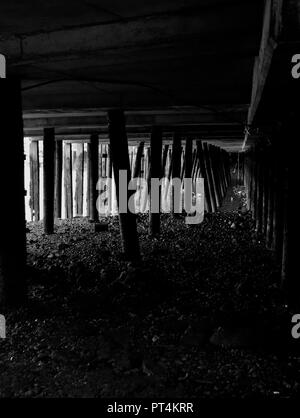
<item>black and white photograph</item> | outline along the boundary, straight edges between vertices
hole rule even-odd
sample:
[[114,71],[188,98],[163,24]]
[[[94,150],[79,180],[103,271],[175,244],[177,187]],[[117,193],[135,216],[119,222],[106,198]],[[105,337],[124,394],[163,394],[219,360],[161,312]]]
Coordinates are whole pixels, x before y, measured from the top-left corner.
[[[290,184],[298,178],[300,129],[300,0],[1,0],[0,11],[0,399],[97,398],[100,402],[97,414],[141,416],[157,414],[200,416],[201,402],[238,399],[289,400],[300,398],[300,279],[296,256],[291,257],[291,235],[296,235],[295,252],[298,247],[298,187]],[[296,215],[289,215],[292,202]]]

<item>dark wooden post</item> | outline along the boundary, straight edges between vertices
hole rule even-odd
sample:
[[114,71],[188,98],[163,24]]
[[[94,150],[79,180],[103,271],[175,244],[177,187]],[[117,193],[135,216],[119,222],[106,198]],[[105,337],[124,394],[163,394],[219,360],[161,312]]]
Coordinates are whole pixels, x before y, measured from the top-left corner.
[[258,205],[257,207],[258,195],[258,190],[257,186],[258,180],[258,155],[257,146],[255,146],[253,152],[253,199],[253,209],[252,216],[255,221],[257,219],[257,215],[258,209],[257,211]]
[[[150,178],[155,178],[160,180],[162,176],[162,131],[160,127],[154,126],[152,130],[150,142],[151,148],[151,153]],[[150,179],[149,197],[149,233],[152,235],[159,235],[160,231],[160,217],[161,195],[161,188],[159,185],[159,193],[158,200],[159,202],[158,213],[153,213],[153,203],[151,197],[151,181]]]
[[70,143],[65,143],[64,150],[64,178],[65,200],[65,204],[66,218],[72,218],[73,216],[73,193],[72,170],[72,144]]
[[274,182],[273,167],[272,154],[271,152],[269,157],[270,159],[268,169],[267,177],[268,185],[268,211],[267,216],[266,237],[266,243],[268,248],[272,248],[273,236],[273,230],[274,202]]
[[144,142],[140,142],[138,146],[136,156],[134,170],[133,174],[133,178],[137,178],[140,176],[141,170],[141,165],[142,157],[144,150]]
[[210,184],[211,195],[213,204],[216,210],[220,205],[217,191],[215,178],[212,166],[212,161],[208,146],[208,145],[205,141],[203,144],[203,148],[205,161],[206,169],[208,176],[208,180]]
[[75,178],[75,199],[76,211],[76,215],[82,215],[83,213],[83,187],[84,165],[84,145],[83,143],[79,143],[74,147],[76,151],[74,151]]
[[[150,147],[146,147],[145,166],[144,175],[145,181],[146,179],[148,189],[149,189],[150,179],[150,175],[151,151]],[[143,202],[142,212],[146,211],[147,205],[149,199],[148,190],[145,190],[145,192],[143,196],[143,199],[142,204]]]
[[85,165],[87,170],[87,174],[86,193],[86,199],[87,211],[87,215],[89,218],[90,214],[90,146],[88,142],[85,156],[86,154],[86,158]]
[[289,221],[288,216],[289,205],[288,204],[288,169],[286,166],[283,173],[284,178],[283,179],[283,231],[282,260],[282,268],[281,273],[282,285],[288,289],[288,293],[292,291],[292,289],[288,287],[290,286],[289,279],[295,280],[289,276],[288,271],[289,267],[288,252],[289,254],[288,247],[288,234],[289,230],[288,225]]
[[265,148],[264,152],[264,156],[263,175],[263,212],[262,227],[262,231],[265,237],[266,237],[267,233],[268,219],[268,209],[269,199],[268,197],[270,192],[269,185],[269,154]]
[[223,194],[222,185],[220,181],[218,161],[218,157],[216,149],[216,147],[212,145],[208,145],[209,151],[209,153],[211,161],[213,176],[215,184],[216,192],[217,192],[218,206],[221,206]]
[[40,217],[40,197],[39,188],[40,184],[39,167],[39,141],[31,141],[30,146],[30,196],[31,206],[31,219],[35,221],[39,221]]
[[191,178],[192,176],[192,172],[193,154],[193,139],[188,137],[186,140],[185,149],[185,178]]
[[[107,146],[108,152],[108,167],[107,171],[108,173],[108,177],[112,183],[112,163],[111,154],[110,145]],[[112,204],[113,198],[112,189],[112,185],[111,186],[108,190],[109,195],[108,196],[108,206],[109,214],[112,210]]]
[[283,229],[283,208],[284,210],[283,201],[283,189],[282,168],[281,164],[279,151],[277,149],[275,159],[275,165],[274,176],[275,180],[274,199],[274,206],[273,229],[273,248],[275,251],[279,262],[281,261],[282,253]]
[[205,161],[203,149],[201,140],[197,140],[197,154],[199,161],[200,167],[200,171],[201,175],[204,180],[204,190],[205,196],[206,208],[209,213],[211,212],[215,212],[216,208],[213,197],[213,193],[211,188],[211,184],[209,180],[207,162]]
[[0,138],[1,142],[0,163],[0,171],[1,193],[7,203],[2,201],[0,207],[1,230],[0,235],[0,312],[4,314],[6,305],[19,305],[24,302],[26,295],[26,282],[25,273],[26,251],[25,215],[24,192],[24,163],[23,130],[21,96],[20,86],[18,82],[5,79],[0,79],[0,90],[1,94],[0,107]]
[[53,234],[54,230],[54,159],[55,141],[55,137],[54,128],[44,128],[43,148],[44,160],[43,166],[44,182],[44,196],[43,200],[44,204],[44,230],[45,234]]
[[[119,171],[122,170],[126,171],[127,175],[127,186],[131,178],[129,160],[127,134],[126,136],[125,118],[122,110],[110,110],[108,113],[108,127],[110,143],[110,148],[116,186],[117,201],[119,210],[119,217],[121,237],[124,254],[127,259],[135,259],[140,257],[136,220],[136,215],[128,210],[128,203],[127,205],[127,211],[124,213],[120,211],[120,201],[119,178]],[[128,199],[134,191],[130,193],[127,188]]]
[[252,147],[250,151],[250,188],[249,192],[250,198],[250,209],[252,213],[252,217],[254,217],[255,203],[254,205],[255,191],[255,151],[253,147]]
[[165,144],[163,148],[162,165],[162,174],[164,178],[166,175],[166,166],[168,154],[169,149],[169,145],[167,143],[166,146]]
[[224,156],[220,147],[217,147],[217,151],[219,164],[219,173],[220,181],[222,185],[222,198],[224,198],[226,193],[227,188],[226,179],[224,168]]
[[[180,179],[181,169],[181,138],[179,134],[175,133],[173,137],[172,156],[172,180],[176,178]],[[175,195],[176,197],[174,185],[171,191],[171,203],[170,201],[171,213],[174,214],[176,210],[177,209],[178,211],[180,202],[175,202]]]
[[257,154],[257,201],[256,222],[256,228],[259,233],[263,232],[262,231],[263,209],[263,163],[264,165],[263,156],[263,152],[262,148],[259,148]]
[[95,222],[98,218],[97,207],[96,208],[98,194],[97,189],[98,176],[99,164],[99,139],[97,134],[92,134],[90,138],[90,143],[88,144],[89,150],[89,197],[89,216],[91,221]]
[[62,161],[63,153],[62,140],[56,140],[55,143],[55,217],[57,218],[61,218],[62,200]]

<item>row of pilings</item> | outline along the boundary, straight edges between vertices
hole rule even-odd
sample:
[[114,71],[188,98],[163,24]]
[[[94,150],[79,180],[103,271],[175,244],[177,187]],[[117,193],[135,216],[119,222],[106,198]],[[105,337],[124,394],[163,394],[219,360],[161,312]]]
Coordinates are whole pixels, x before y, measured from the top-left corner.
[[[24,203],[24,153],[21,97],[19,87],[13,83],[5,85],[2,91],[6,100],[1,102],[0,115],[3,136],[1,156],[0,173],[3,186],[2,191],[8,205],[1,205],[0,215],[2,220],[7,218],[7,209],[13,222],[3,222],[0,238],[0,306],[18,304],[26,299],[26,229]],[[207,212],[215,212],[221,204],[230,180],[230,160],[228,154],[217,146],[207,144],[198,139],[175,133],[172,141],[168,168],[164,167],[168,178],[203,177],[205,187],[205,208]],[[62,173],[62,141],[56,141],[54,128],[45,128],[43,142],[43,180],[44,232],[51,235],[54,231],[55,215],[55,207],[61,205]],[[126,170],[128,181],[132,178],[124,112],[120,110],[110,110],[108,114],[109,157],[112,170],[117,184],[119,170]],[[99,145],[98,134],[93,134],[89,140],[88,167],[89,215],[92,221],[98,222],[96,185],[98,180],[99,154]],[[151,135],[148,156],[147,176],[150,181],[153,176],[162,177],[163,166],[166,160],[167,148],[163,146],[163,127],[153,127]],[[136,220],[136,215],[129,211],[119,215],[121,239],[124,254],[129,260],[140,257]],[[160,214],[149,212],[149,234],[158,236],[160,228]],[[133,175],[140,174],[143,151],[140,144],[136,153]],[[31,150],[36,156],[31,172],[33,173],[32,183],[38,179],[38,153],[35,145]],[[71,143],[68,147],[69,162],[71,162]],[[37,190],[38,184],[32,184],[31,190]],[[185,136],[184,151],[181,143]],[[119,197],[117,192],[117,202]]]
[[[75,217],[86,216],[96,219],[98,213],[91,210],[91,188],[93,189],[91,179],[97,176],[98,182],[96,196],[100,195],[108,179],[112,178],[114,183],[110,145],[98,139],[96,135],[88,139],[74,142],[67,140],[55,139],[54,166],[55,171],[54,214],[55,219],[64,218],[71,219]],[[174,140],[179,143],[178,154],[178,176],[183,183],[184,178],[192,178],[194,184],[197,177],[205,178],[205,211],[214,213],[221,203],[229,183],[228,154],[217,146],[182,136]],[[140,143],[128,146],[130,164],[131,178],[142,178],[148,183],[152,177],[170,179],[174,176],[173,169],[173,141],[163,139],[161,149],[159,137],[150,143],[141,139]],[[43,150],[39,140],[31,139],[27,147],[26,164],[27,182],[28,191],[26,205],[27,221],[37,221],[43,219],[43,183],[42,179],[44,173]],[[117,214],[117,205],[115,193],[115,187],[107,189],[106,215]],[[150,163],[156,151],[161,154],[162,166],[157,168]],[[149,193],[139,206],[137,211],[143,213],[149,210]],[[45,131],[46,140],[49,141],[49,133]],[[92,169],[94,165],[95,176],[93,176]],[[92,143],[95,148],[91,153]],[[176,143],[174,147],[176,153]],[[157,144],[159,149],[155,149]],[[92,155],[97,157],[92,159]]]
[[288,234],[289,226],[289,176],[287,152],[283,143],[284,139],[289,132],[277,129],[274,133],[259,137],[248,150],[240,155],[242,179],[247,191],[247,203],[255,223],[256,232],[264,239],[267,248],[272,251],[276,259],[278,267],[278,284],[285,293],[287,302],[292,306],[299,305],[299,295],[296,289],[298,286],[296,278],[291,276],[289,265],[289,238]]

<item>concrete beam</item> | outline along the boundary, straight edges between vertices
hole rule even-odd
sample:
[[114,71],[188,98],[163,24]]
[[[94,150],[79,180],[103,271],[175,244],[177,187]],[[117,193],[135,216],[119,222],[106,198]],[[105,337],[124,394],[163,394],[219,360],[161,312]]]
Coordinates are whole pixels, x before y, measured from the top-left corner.
[[[9,59],[11,63],[21,62],[26,63],[48,61],[50,56],[59,60],[64,60],[66,56],[74,58],[79,55],[81,59],[96,52],[113,50],[118,51],[138,46],[142,48],[165,43],[177,42],[183,39],[206,46],[207,42],[203,43],[203,39],[230,39],[236,42],[241,49],[240,37],[247,39],[249,29],[252,23],[251,17],[257,18],[256,8],[249,3],[241,5],[236,3],[230,4],[219,13],[212,8],[201,14],[193,11],[183,13],[165,14],[106,24],[98,24],[65,28],[44,33],[25,34],[21,37],[15,36],[0,41],[0,49]],[[235,33],[232,32],[232,21],[235,17]],[[235,35],[237,31],[240,35],[238,40]],[[243,20],[242,15],[248,18]]]
[[[262,35],[259,54],[256,58],[253,72],[252,95],[248,115],[248,125],[251,125],[254,121],[258,108],[260,104],[270,69],[274,52],[277,47],[281,29],[282,9],[282,0],[267,0],[265,6],[264,19],[263,24]],[[246,141],[248,135],[246,135]]]
[[[179,110],[172,113],[166,113],[148,114],[136,113],[126,114],[126,128],[134,127],[171,126],[210,124],[219,124],[233,126],[238,125],[238,120],[241,124],[246,119],[246,112],[233,110],[207,111],[196,110],[187,112],[182,112]],[[107,126],[107,119],[106,115],[97,114],[95,115],[81,115],[79,114],[67,116],[62,115],[58,116],[40,117],[40,118],[24,115],[24,128],[31,131],[38,130],[48,127],[63,128],[68,128],[79,127],[77,128]]]

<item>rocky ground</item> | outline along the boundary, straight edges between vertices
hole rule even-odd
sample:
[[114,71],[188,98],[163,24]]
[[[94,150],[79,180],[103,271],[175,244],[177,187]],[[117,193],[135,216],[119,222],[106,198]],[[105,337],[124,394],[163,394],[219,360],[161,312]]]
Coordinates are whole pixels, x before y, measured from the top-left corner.
[[117,218],[110,218],[108,232],[94,233],[92,225],[85,219],[60,221],[53,236],[44,236],[41,223],[27,225],[29,301],[27,307],[7,314],[7,339],[0,341],[0,397],[168,397],[205,398],[258,397],[267,398],[298,397],[300,392],[300,352],[294,349],[290,334],[290,317],[279,290],[279,271],[271,251],[266,250],[262,239],[256,234],[250,214],[240,207],[241,190],[235,190],[230,201],[236,204],[234,212],[223,211],[207,216],[202,224],[186,226],[183,217],[173,218],[168,215],[162,215],[162,231],[160,239],[149,238],[147,216],[138,216],[138,227],[143,261],[135,264],[126,262],[122,257]]

